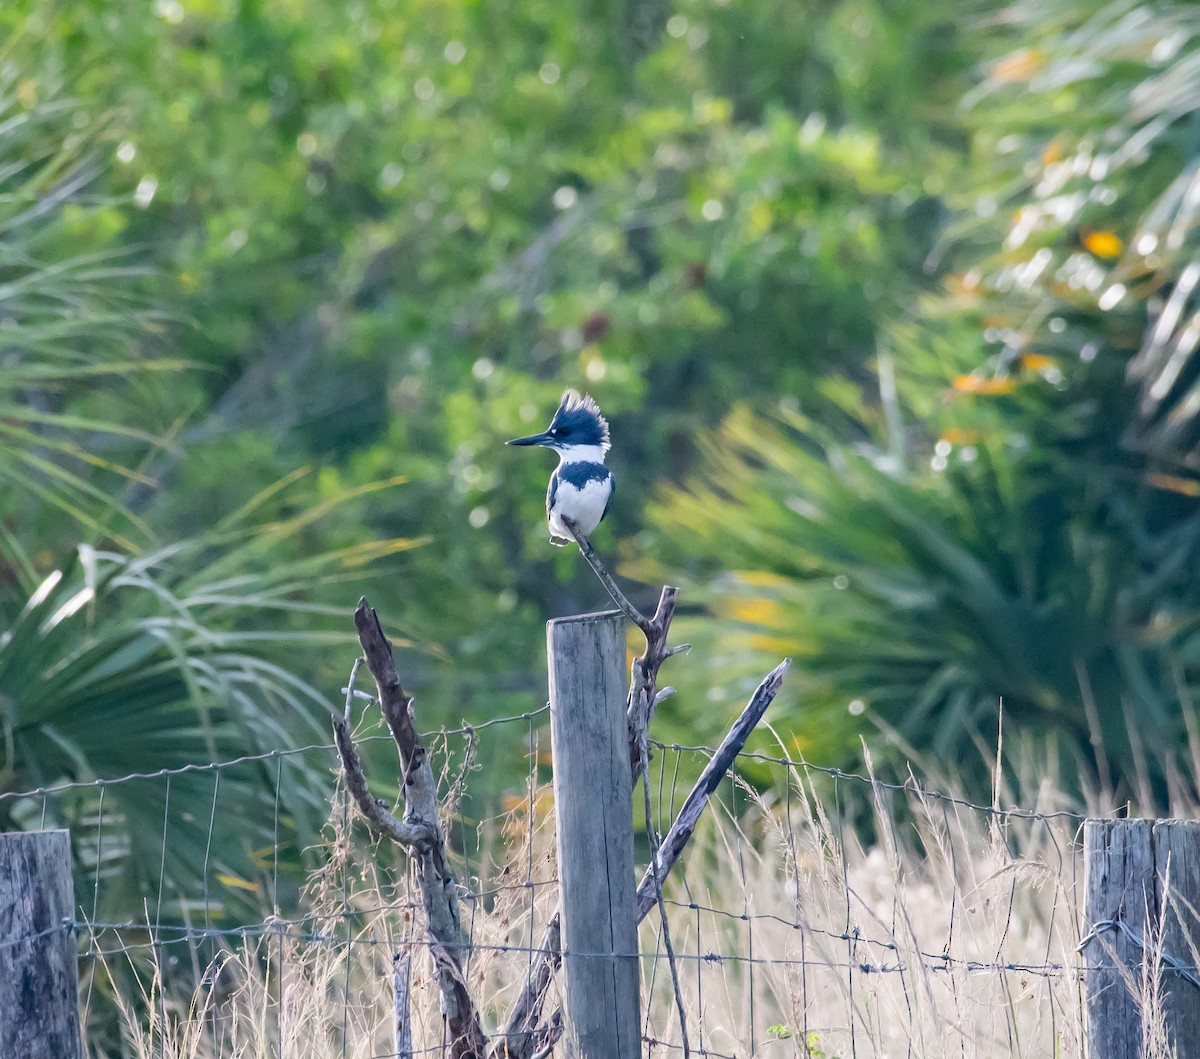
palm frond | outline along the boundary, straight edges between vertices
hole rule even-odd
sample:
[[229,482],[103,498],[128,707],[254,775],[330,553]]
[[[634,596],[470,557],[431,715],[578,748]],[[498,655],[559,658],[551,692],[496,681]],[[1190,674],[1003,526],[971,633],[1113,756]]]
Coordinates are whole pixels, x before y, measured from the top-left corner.
[[[684,487],[665,490],[652,518],[672,556],[719,555],[728,574],[694,570],[694,588],[716,618],[685,633],[708,650],[713,670],[703,676],[736,700],[742,678],[780,654],[795,656],[801,704],[788,719],[798,743],[817,760],[853,760],[860,736],[879,729],[891,745],[930,748],[968,775],[984,776],[1002,701],[1010,731],[1063,742],[1085,774],[1093,774],[1098,751],[1133,776],[1130,717],[1144,742],[1165,760],[1182,746],[1182,720],[1166,677],[1183,631],[1163,617],[1200,614],[1195,577],[1180,578],[1200,560],[1200,512],[1179,521],[1169,535],[1150,533],[1116,487],[1101,490],[1102,468],[1085,473],[1045,449],[1011,447],[1004,436],[974,444],[969,459],[956,459],[939,474],[897,475],[881,451],[849,449],[798,416],[767,420],[738,408],[706,444],[702,467]],[[1097,702],[1098,730],[1082,705],[1081,673]]]
[[[150,328],[166,317],[146,300],[144,282],[149,272],[130,251],[63,237],[112,206],[92,194],[101,156],[111,150],[110,120],[95,117],[45,83],[24,77],[22,62],[12,58],[0,67],[0,477],[5,483],[0,514],[28,524],[44,504],[99,539],[109,535],[130,547],[134,539],[147,540],[146,530],[116,498],[120,479],[138,480],[137,463],[165,443],[154,429],[141,425],[122,397],[124,386],[140,373],[179,370],[178,358],[130,356]],[[112,392],[100,415],[79,411],[79,398],[93,399],[101,386]]]

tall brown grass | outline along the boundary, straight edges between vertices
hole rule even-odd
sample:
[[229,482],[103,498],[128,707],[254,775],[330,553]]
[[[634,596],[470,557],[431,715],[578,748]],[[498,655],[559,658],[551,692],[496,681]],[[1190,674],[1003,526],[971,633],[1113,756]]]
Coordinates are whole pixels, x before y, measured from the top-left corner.
[[[665,889],[693,1052],[729,1056],[925,1056],[952,1059],[1083,1055],[1081,908],[1083,885],[1079,822],[1050,783],[1038,780],[1020,815],[998,810],[1010,793],[998,788],[986,806],[778,765],[777,783],[763,791],[739,781],[727,781]],[[441,1055],[442,1026],[417,912],[420,896],[390,850],[377,849],[353,826],[340,793],[330,818],[327,862],[305,889],[303,919],[268,922],[259,935],[235,936],[202,961],[193,947],[194,987],[180,992],[157,964],[140,972],[136,989],[120,987],[126,1054],[142,1059],[366,1059],[394,1055],[393,954],[412,940],[414,1044],[419,1054]],[[478,896],[463,903],[474,941],[467,974],[492,1031],[522,980],[542,925],[556,901],[552,799],[547,787],[531,787],[503,817],[480,826],[478,850],[460,868],[462,883]],[[681,1035],[656,915],[640,928],[646,1055],[677,1054]],[[1148,1043],[1157,1041],[1152,988],[1143,991]],[[123,979],[116,956],[104,965],[115,989]],[[671,776],[672,763],[662,760],[658,776]]]

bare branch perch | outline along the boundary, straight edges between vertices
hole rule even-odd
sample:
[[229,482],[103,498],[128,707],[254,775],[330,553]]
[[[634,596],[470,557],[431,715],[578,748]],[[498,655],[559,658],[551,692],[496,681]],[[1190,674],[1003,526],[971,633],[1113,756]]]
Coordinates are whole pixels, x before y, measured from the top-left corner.
[[731,728],[702,772],[659,848],[653,869],[648,869],[638,887],[637,913],[639,922],[656,903],[656,879],[661,882],[670,871],[692,834],[711,796],[742,749],[747,739],[778,692],[791,661],[785,659],[760,683],[743,712]]
[[646,650],[632,665],[627,720],[629,731],[629,746],[634,783],[638,780],[644,767],[648,766],[649,758],[643,759],[642,734],[648,731],[650,721],[660,701],[656,693],[657,676],[662,664],[673,652],[667,645],[669,628],[677,605],[678,589],[670,586],[663,586],[655,613],[643,629],[646,640]]
[[376,832],[401,844],[415,861],[443,1005],[454,1040],[450,1053],[457,1059],[483,1059],[487,1042],[459,963],[469,948],[469,939],[462,926],[458,903],[457,882],[447,862],[444,836],[440,820],[436,781],[412,716],[412,699],[404,690],[395,666],[391,645],[384,634],[377,614],[363,597],[355,612],[355,622],[365,661],[377,684],[381,711],[397,746],[401,765],[401,790],[405,805],[404,819],[398,821],[383,803],[371,796],[350,732],[349,705],[353,698],[357,661],[348,683],[346,716],[331,719],[347,785],[362,815]]
[[575,540],[581,553],[616,605],[627,617],[645,633],[648,639],[651,635],[649,627],[651,621],[638,611],[622,592],[597,555],[594,548],[586,536],[580,533],[576,524],[571,518],[560,516],[562,522]]
[[354,618],[365,660],[377,684],[381,711],[398,747],[403,765],[405,786],[410,784],[413,772],[425,761],[425,750],[414,724],[411,711],[412,698],[405,693],[395,666],[392,647],[384,634],[377,614],[362,597],[356,609]]
[[355,622],[365,659],[377,685],[381,710],[397,745],[402,767],[402,793],[406,804],[404,822],[423,826],[433,832],[432,840],[414,853],[418,855],[422,893],[431,933],[455,955],[464,950],[468,941],[461,927],[455,880],[446,863],[444,839],[440,823],[436,781],[411,713],[412,699],[404,690],[395,667],[391,644],[383,633],[377,614],[363,597],[355,613]]
[[655,614],[649,618],[636,609],[622,592],[588,540],[570,518],[562,518],[563,523],[576,542],[583,557],[617,606],[642,632],[646,639],[646,650],[634,664],[631,680],[628,714],[630,734],[630,759],[633,766],[633,776],[635,783],[643,766],[640,750],[639,727],[646,728],[660,700],[654,692],[658,672],[665,658],[690,651],[691,644],[667,647],[668,630],[675,611],[678,589],[668,586],[663,587]]

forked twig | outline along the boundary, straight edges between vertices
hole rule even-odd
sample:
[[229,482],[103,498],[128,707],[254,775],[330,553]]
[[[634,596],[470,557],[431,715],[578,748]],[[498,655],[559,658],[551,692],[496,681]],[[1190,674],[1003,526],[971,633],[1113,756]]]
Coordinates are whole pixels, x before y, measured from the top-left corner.
[[342,718],[332,715],[335,741],[342,762],[347,788],[354,799],[361,813],[375,831],[414,852],[428,848],[436,838],[435,831],[422,822],[407,819],[403,821],[396,818],[388,809],[386,804],[370,794],[361,762],[353,743],[350,726],[351,707],[355,697],[355,682],[363,659],[358,657],[353,664],[346,691],[345,710]]
[[[413,720],[410,696],[405,692],[396,669],[392,649],[375,611],[361,598],[354,617],[364,658],[355,662],[347,688],[345,714],[331,717],[347,785],[361,813],[375,832],[402,845],[415,863],[449,1036],[451,1059],[483,1059],[487,1047],[478,1012],[467,989],[461,964],[471,945],[459,915],[457,882],[448,865],[443,831],[440,823],[437,785],[424,746]],[[354,682],[363,660],[377,683],[379,705],[398,749],[401,765],[401,791],[405,804],[404,818],[400,821],[370,791],[350,732],[350,706],[355,695]]]

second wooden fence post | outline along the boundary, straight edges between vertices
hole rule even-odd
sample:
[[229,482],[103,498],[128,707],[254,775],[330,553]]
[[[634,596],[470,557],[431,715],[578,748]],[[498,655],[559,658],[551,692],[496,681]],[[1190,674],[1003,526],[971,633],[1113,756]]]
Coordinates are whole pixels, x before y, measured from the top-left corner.
[[1200,1059],[1200,975],[1196,966],[1200,935],[1200,820],[1087,820],[1084,831],[1086,910],[1087,932],[1083,949],[1087,998],[1087,1038],[1089,1059],[1140,1059],[1147,1054],[1170,1054],[1179,1059]]
[[616,612],[557,619],[548,624],[549,679],[558,862],[562,907],[565,991],[565,1044],[568,1056],[579,1059],[631,1059],[641,1054],[631,778],[625,710],[627,690],[624,617]]
[[79,1059],[82,1046],[77,991],[77,951],[72,926],[75,917],[69,833],[64,830],[39,832],[0,834],[0,1056],[15,1059]]

